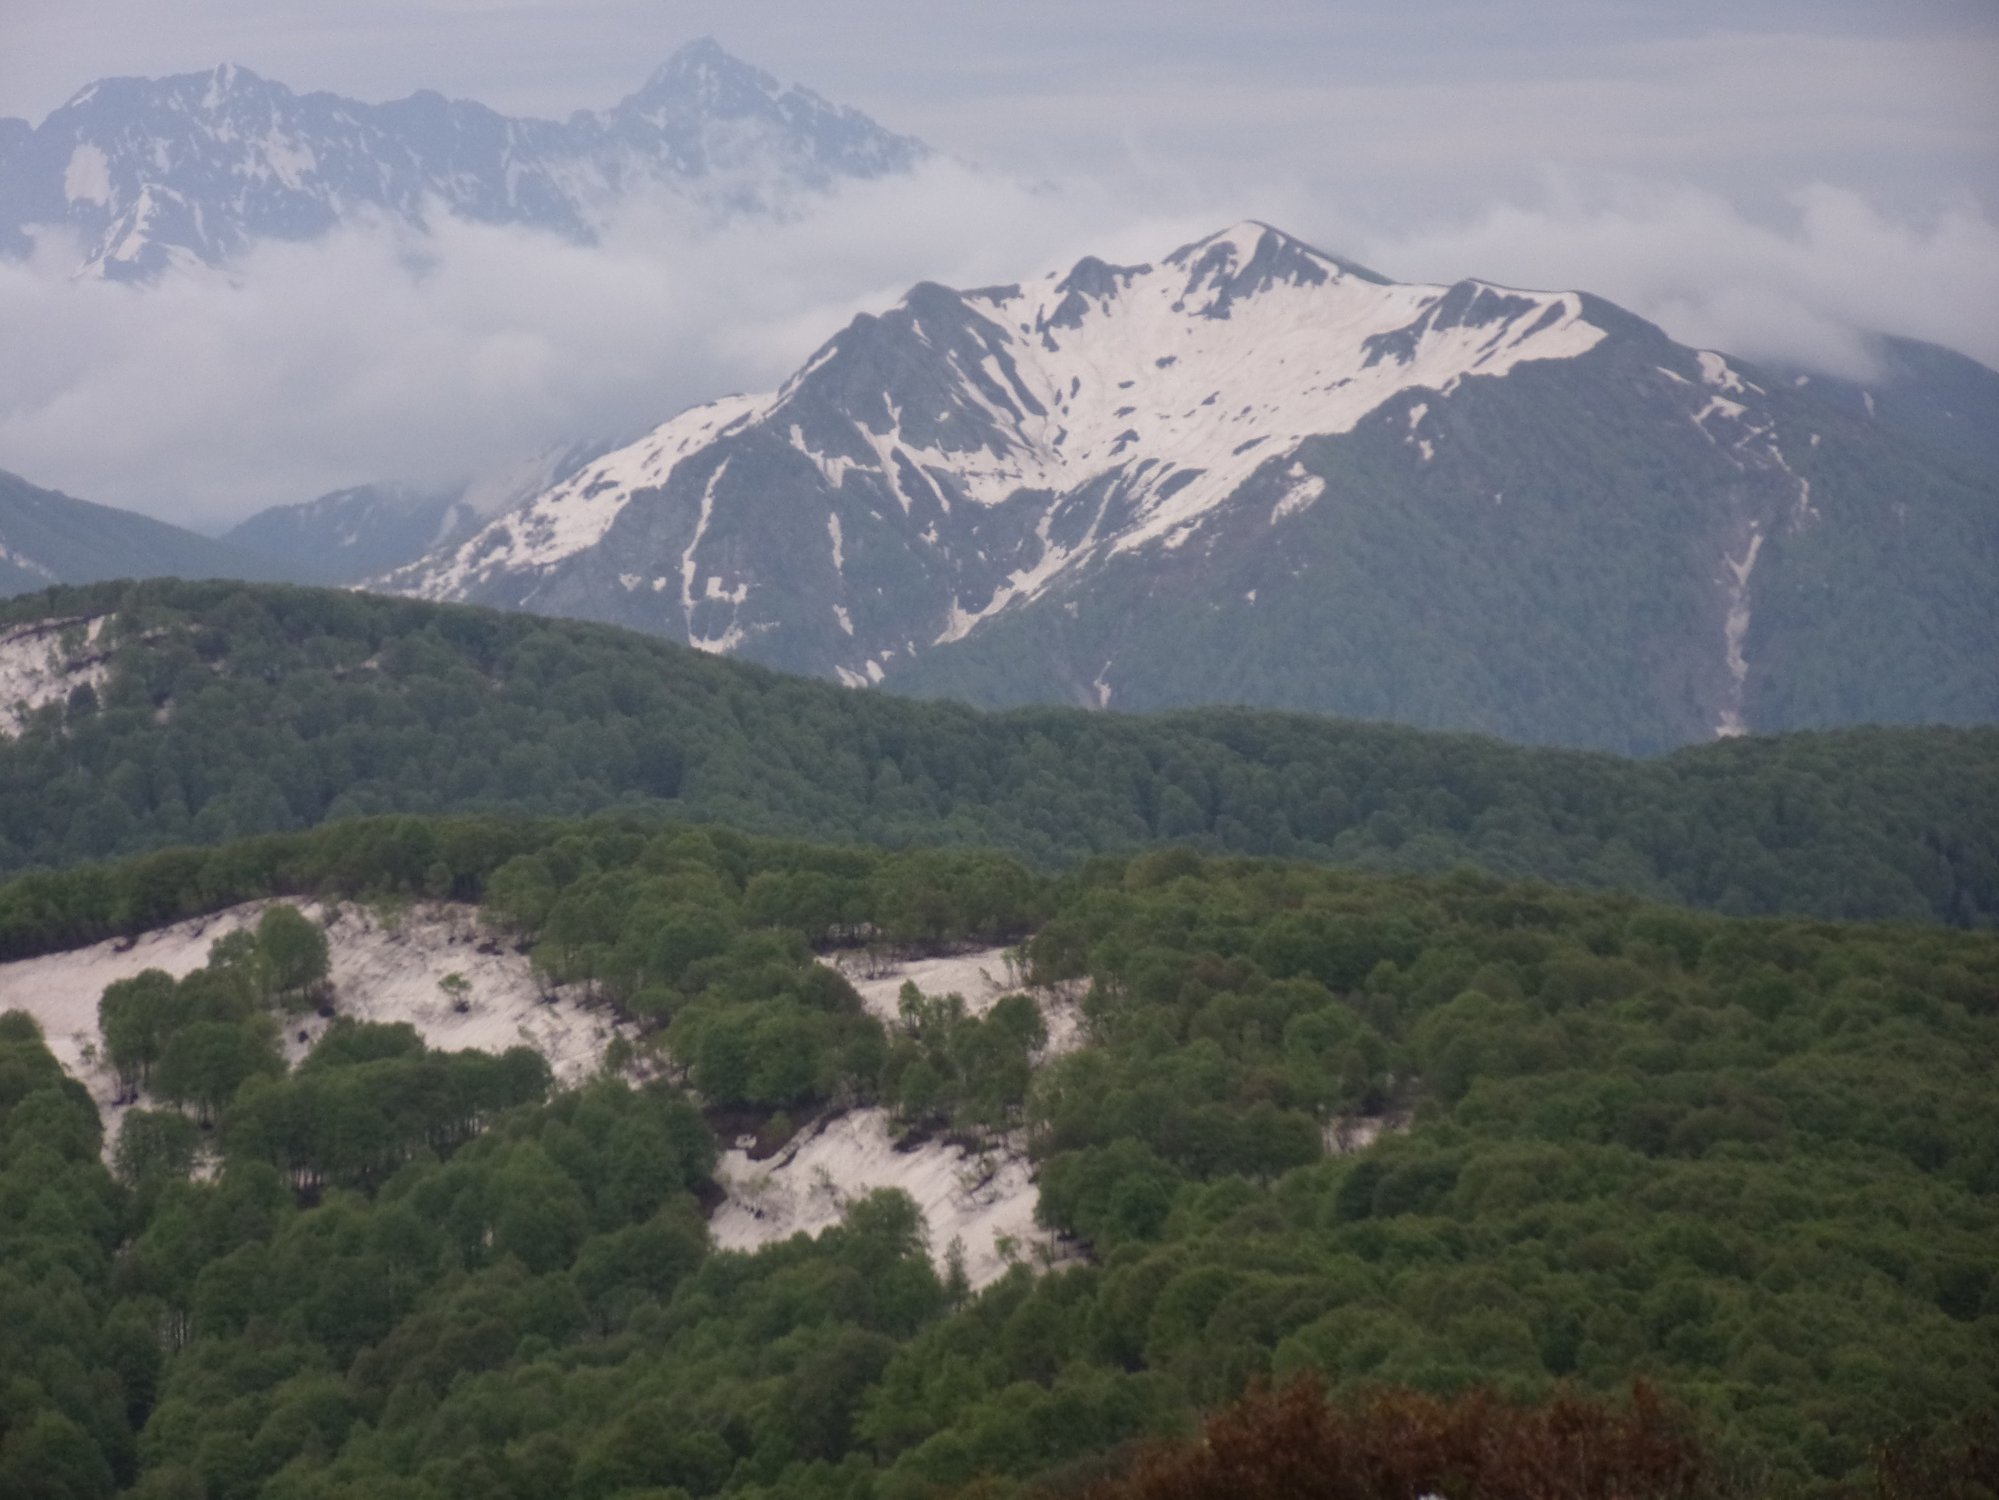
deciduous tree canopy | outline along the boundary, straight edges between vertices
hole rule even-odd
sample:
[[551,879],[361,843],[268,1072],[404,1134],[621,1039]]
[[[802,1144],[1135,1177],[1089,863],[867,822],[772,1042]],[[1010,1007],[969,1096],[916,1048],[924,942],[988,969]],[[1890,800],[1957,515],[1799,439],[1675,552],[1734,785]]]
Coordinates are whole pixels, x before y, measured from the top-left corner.
[[[1442,1396],[1489,1387],[1534,1414],[1569,1396],[1618,1400],[1639,1375],[1684,1409],[1716,1471],[1761,1494],[1851,1494],[1878,1443],[1945,1427],[1999,1395],[1998,939],[1943,929],[1738,919],[1479,876],[1391,877],[1175,851],[1094,860],[1056,877],[977,853],[813,848],[699,828],[383,820],[0,887],[14,935],[57,931],[63,902],[128,917],[172,888],[222,896],[424,890],[435,868],[492,896],[488,914],[545,967],[626,1014],[657,1077],[554,1091],[538,1055],[431,1052],[411,1028],[341,1023],[293,1070],[264,1049],[281,996],[249,986],[238,944],[183,981],[147,975],[106,997],[106,1021],[161,1016],[119,1068],[186,1069],[187,1115],[132,1111],[108,1172],[96,1112],[23,1016],[0,1017],[0,1325],[8,1332],[0,1491],[329,1498],[670,1494],[760,1497],[1020,1495],[1117,1473],[1138,1440],[1179,1432],[1264,1381],[1314,1374],[1342,1400],[1380,1387]],[[1082,1262],[1039,1276],[1023,1266],[974,1297],[938,1271],[907,1198],[863,1199],[838,1229],[745,1255],[712,1250],[702,1220],[718,1150],[703,1108],[792,1118],[876,1100],[914,1126],[1016,1132],[1038,1160],[1043,1220],[1075,1236]],[[812,955],[817,944],[1025,940],[1026,977],[1080,994],[1086,1045],[1021,1078],[1043,1020],[1027,997],[973,1018],[949,997],[915,993],[885,1027]],[[1638,1429],[1596,1406],[1607,1453]]]
[[[1999,918],[1999,730],[1873,729],[1728,742],[1644,762],[1296,715],[1213,709],[1142,718],[1056,709],[987,714],[796,679],[607,628],[332,591],[156,581],[58,590],[0,605],[0,621],[114,615],[90,653],[110,652],[102,691],[42,708],[17,740],[0,743],[0,873],[306,827],[370,814],[464,812],[567,816],[622,809],[810,839],[1002,848],[1043,869],[1172,839],[1212,852],[1261,853],[1377,869],[1439,873],[1466,862],[1497,874],[1622,890],[1741,914],[1782,913],[1989,925]],[[760,897],[772,911],[805,912],[824,899],[811,874],[782,873]],[[430,895],[450,894],[454,868],[447,857],[417,871]],[[905,893],[897,920],[927,922],[920,883]]]

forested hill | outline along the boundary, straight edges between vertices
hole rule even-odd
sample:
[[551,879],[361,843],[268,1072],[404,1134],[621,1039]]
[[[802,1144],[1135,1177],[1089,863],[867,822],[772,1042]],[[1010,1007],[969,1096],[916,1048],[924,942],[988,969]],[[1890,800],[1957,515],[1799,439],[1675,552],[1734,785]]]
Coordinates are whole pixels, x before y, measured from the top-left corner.
[[[610,628],[323,590],[166,580],[53,590],[0,609],[8,695],[40,703],[0,745],[0,870],[20,870],[289,829],[370,813],[467,811],[551,815],[631,809],[801,838],[998,846],[1045,866],[1162,841],[1419,873],[1471,863],[1496,873],[1623,890],[1735,912],[1913,919],[1981,926],[1999,921],[1999,730],[1875,729],[1729,741],[1645,762],[1298,715],[1215,709],[1139,718],[1050,708],[991,715],[795,679]],[[73,622],[27,639],[24,626],[52,619]]]
[[[557,1091],[537,1054],[434,1051],[413,1026],[359,1020],[357,992],[310,993],[313,925],[273,907],[179,980],[153,968],[103,992],[104,1061],[151,1092],[121,1116],[107,1172],[99,1114],[27,1014],[0,1014],[0,1495],[287,1500],[666,1500],[1045,1500],[1122,1469],[1132,1442],[1175,1431],[1258,1382],[1314,1373],[1344,1402],[1372,1389],[1600,1400],[1649,1380],[1714,1455],[1666,1471],[1559,1399],[1474,1444],[1405,1420],[1378,1485],[1144,1486],[1141,1495],[1840,1500],[1986,1496],[1970,1464],[1875,1488],[1864,1474],[1880,1444],[1936,1434],[1999,1399],[1999,1097],[1999,935],[1871,924],[1749,921],[1474,876],[1389,877],[1166,850],[1041,877],[993,855],[784,845],[711,828],[389,818],[0,884],[7,953],[50,940],[50,919],[96,907],[137,929],[184,903],[279,891],[367,897],[384,914],[450,889],[556,982],[582,981],[628,1028],[587,1083]],[[703,1222],[731,1170],[720,1149],[750,1122],[772,1148],[845,1110],[878,1111],[905,1146],[948,1138],[1033,1162],[1036,1220],[1073,1254],[1044,1275],[1018,1264],[976,1294],[908,1196],[849,1196],[841,1225],[738,1254]],[[885,954],[1011,942],[1022,989],[985,1009],[909,990],[885,1018],[814,952],[865,926]],[[314,999],[338,1014],[294,1067],[279,1048]],[[1526,1446],[1531,1482],[1505,1482],[1495,1456]],[[1055,1005],[1076,1018],[1073,1047],[1050,1046]],[[1402,1125],[1353,1152],[1349,1127]]]

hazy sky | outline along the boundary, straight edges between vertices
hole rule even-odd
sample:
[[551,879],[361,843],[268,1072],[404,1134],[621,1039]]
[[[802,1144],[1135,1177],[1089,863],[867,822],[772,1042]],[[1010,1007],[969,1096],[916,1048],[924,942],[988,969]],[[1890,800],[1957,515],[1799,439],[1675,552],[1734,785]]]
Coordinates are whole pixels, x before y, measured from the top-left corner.
[[1629,0],[1358,4],[1343,0],[1015,0],[1006,6],[953,0],[652,0],[349,0],[337,7],[245,0],[0,0],[0,112],[37,120],[94,78],[244,65],[293,86],[381,101],[426,86],[513,112],[555,116],[614,103],[682,42],[710,33],[738,55],[928,141],[953,157],[914,183],[852,193],[810,222],[763,234],[698,237],[640,220],[592,253],[491,229],[456,231],[423,285],[412,284],[394,248],[359,237],[259,254],[233,284],[144,294],[66,285],[50,266],[0,268],[0,341],[45,357],[0,366],[0,466],[90,497],[212,525],[253,507],[380,475],[436,483],[501,456],[507,442],[652,421],[697,398],[778,380],[854,311],[883,305],[921,276],[961,284],[1029,276],[1088,251],[1144,259],[1241,216],[1265,218],[1398,277],[1586,287],[1628,304],[1689,341],[1857,368],[1857,326],[1935,338],[1999,364],[1999,0]]

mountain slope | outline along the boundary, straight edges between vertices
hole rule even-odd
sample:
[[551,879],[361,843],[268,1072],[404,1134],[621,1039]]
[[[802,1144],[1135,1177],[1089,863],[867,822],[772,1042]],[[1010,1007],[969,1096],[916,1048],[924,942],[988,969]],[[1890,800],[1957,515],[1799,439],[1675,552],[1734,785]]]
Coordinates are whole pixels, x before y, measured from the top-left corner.
[[300,504],[270,507],[243,520],[223,535],[223,543],[277,560],[291,581],[347,585],[416,561],[437,548],[460,542],[495,516],[522,504],[571,474],[610,445],[602,442],[553,447],[518,463],[489,472],[456,489],[424,492],[393,484],[368,484],[332,492]]
[[684,413],[458,546],[380,581],[390,591],[613,621],[793,670],[990,704],[1059,701],[1137,709],[1221,701],[1300,708],[1641,752],[1749,730],[1865,721],[1999,718],[1999,614],[1988,585],[1999,559],[1999,469],[1931,452],[1915,433],[1712,353],[1677,346],[1655,327],[1587,294],[1396,284],[1258,224],[1242,224],[1141,267],[1085,260],[1060,279],[962,293],[925,283],[884,316],[858,318],[773,395],[732,398]]
[[1812,387],[1814,396],[1838,404],[1848,415],[1863,418],[1916,440],[1932,453],[1976,473],[1999,469],[1999,424],[1989,419],[1999,408],[1999,373],[1947,348],[1914,339],[1884,338],[1874,341],[1872,352],[1879,369],[1873,379],[1857,380],[1798,370],[1786,371],[1795,387]]
[[319,93],[301,95],[237,66],[162,79],[110,78],[85,88],[28,134],[0,128],[0,250],[25,253],[37,227],[59,226],[81,237],[86,265],[118,278],[145,279],[175,264],[221,265],[259,238],[307,239],[374,213],[419,227],[436,210],[485,223],[526,225],[587,241],[608,205],[637,188],[665,187],[714,212],[773,212],[842,178],[868,178],[910,169],[926,149],[802,88],[787,88],[704,39],[681,49],[636,92],[611,109],[555,122],[505,117],[473,101],[451,101],[429,91],[379,106]]
[[283,561],[304,581],[321,584],[345,584],[402,564],[460,536],[479,521],[451,493],[423,492],[392,484],[368,484],[331,492],[301,504],[271,507],[250,516],[223,534],[227,543]]
[[[1282,1425],[1217,1424],[1210,1484],[1159,1484],[1152,1496],[1974,1496],[1980,1426],[1914,1445],[1999,1398],[1993,1269],[1999,938],[1903,928],[1752,922],[1466,876],[1401,881],[1169,851],[1042,881],[1000,860],[767,843],[716,830],[401,818],[0,885],[0,952],[47,951],[79,928],[122,940],[1,970],[0,1072],[0,1250],[9,1296],[9,1495],[110,1495],[117,1463],[136,1493],[381,1496],[1070,1494],[1244,1383],[1314,1372],[1342,1386],[1340,1405]],[[229,902],[308,891],[324,899],[332,986],[273,983],[284,927]],[[832,918],[873,938],[860,986],[813,960]],[[1028,934],[967,964],[898,963],[915,944],[986,945]],[[118,1112],[115,1166],[88,1085],[143,1100]],[[1453,1421],[1390,1383],[1469,1391]],[[420,898],[445,887],[481,899],[494,928]],[[1643,1377],[1625,1417],[1584,1401]],[[1353,1443],[1355,1390],[1391,1387]],[[1913,1455],[1865,1482],[1868,1454]],[[148,932],[176,909],[211,921]]]
[[284,563],[135,513],[102,506],[38,487],[0,470],[0,598],[38,590],[56,583],[77,584],[117,578],[184,577],[290,581],[301,575]]
[[0,631],[33,659],[0,660],[0,683],[34,680],[23,734],[0,738],[0,872],[313,825],[372,813],[493,812],[565,816],[614,808],[791,837],[1002,847],[1045,865],[1167,841],[1389,869],[1444,872],[1460,864],[1749,913],[1898,917],[1987,926],[1999,919],[1999,730],[1867,730],[1729,741],[1646,762],[1305,716],[1216,709],[1149,717],[1045,707],[997,715],[802,680],[606,627],[327,590],[159,582],[58,590],[0,607]]

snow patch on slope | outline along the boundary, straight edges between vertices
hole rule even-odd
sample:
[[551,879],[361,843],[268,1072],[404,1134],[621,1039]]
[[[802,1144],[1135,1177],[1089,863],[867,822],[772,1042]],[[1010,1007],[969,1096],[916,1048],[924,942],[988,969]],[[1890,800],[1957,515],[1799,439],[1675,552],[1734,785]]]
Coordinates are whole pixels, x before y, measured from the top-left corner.
[[1035,986],[1024,982],[1013,949],[994,947],[954,955],[916,959],[882,965],[872,964],[864,955],[840,954],[821,960],[841,973],[855,988],[869,1014],[892,1026],[900,1020],[899,999],[902,984],[912,981],[925,996],[959,995],[970,1015],[983,1016],[1002,997],[1021,993],[1036,1001],[1049,1037],[1044,1058],[1072,1051],[1082,1044],[1082,1022],[1079,996],[1073,985]]
[[[617,1028],[604,1014],[582,1008],[569,991],[548,991],[526,957],[496,942],[478,924],[476,907],[423,902],[393,919],[355,904],[288,903],[325,925],[330,946],[332,1002],[337,1014],[368,1022],[412,1024],[433,1049],[500,1051],[528,1044],[545,1057],[560,1084],[576,1084],[592,1073]],[[254,925],[271,902],[255,902],[151,931],[134,940],[116,939],[80,949],[0,964],[0,1011],[23,1010],[35,1018],[60,1065],[89,1089],[107,1126],[107,1153],[123,1120],[116,1080],[103,1059],[96,1012],[105,986],[157,968],[178,978],[204,965],[215,940]],[[296,1062],[323,1033],[329,1022],[314,1013],[285,1023],[287,1060]],[[439,984],[453,972],[468,981],[467,1010],[459,1012]]]
[[1273,526],[1287,516],[1308,508],[1323,496],[1326,486],[1324,478],[1306,474],[1301,465],[1294,463],[1286,474],[1291,484],[1272,509],[1270,522]]
[[689,643],[698,650],[725,654],[741,643],[743,632],[733,624],[719,636],[702,636],[695,630],[694,617],[697,603],[709,599],[721,599],[739,607],[746,594],[746,587],[724,594],[720,578],[709,576],[707,590],[697,598],[695,587],[699,574],[698,552],[712,517],[716,490],[731,462],[725,457],[710,475],[703,490],[695,532],[681,559],[681,597],[682,611]]
[[692,408],[632,444],[605,455],[519,509],[497,517],[443,559],[424,561],[386,576],[381,585],[389,591],[434,600],[460,599],[481,584],[504,574],[543,573],[601,541],[637,491],[664,486],[681,459],[724,434],[756,409],[755,399],[737,396]]
[[933,1260],[941,1270],[954,1240],[962,1244],[969,1282],[977,1289],[999,1278],[1014,1263],[1032,1256],[1047,1261],[1064,1257],[1058,1242],[1034,1222],[1037,1197],[1028,1161],[1011,1148],[978,1155],[936,1140],[905,1150],[897,1147],[886,1110],[872,1108],[853,1111],[807,1130],[768,1161],[754,1162],[741,1147],[725,1152],[716,1173],[729,1194],[710,1222],[718,1248],[749,1251],[803,1233],[814,1235],[841,1222],[849,1204],[875,1190],[893,1188],[907,1192],[923,1214]]
[[1750,602],[1750,580],[1757,563],[1764,539],[1760,525],[1752,525],[1748,546],[1740,558],[1728,557],[1724,560],[1730,576],[1726,583],[1728,607],[1725,622],[1725,659],[1731,682],[1729,699],[1714,730],[1716,738],[1740,737],[1748,731],[1742,712],[1748,668],[1744,647],[1751,619]]
[[[1034,1222],[1038,1193],[1021,1141],[1008,1138],[979,1153],[956,1144],[929,1139],[906,1149],[897,1145],[887,1111],[872,1108],[853,1111],[809,1128],[767,1161],[754,1161],[742,1145],[725,1153],[717,1174],[728,1194],[710,1224],[719,1247],[749,1250],[801,1233],[816,1234],[842,1221],[847,1205],[877,1189],[898,1188],[908,1193],[924,1215],[932,1258],[942,1268],[953,1240],[962,1242],[968,1276],[974,1288],[991,1283],[1016,1262],[1068,1259],[1070,1252]],[[822,960],[849,979],[869,1013],[892,1027],[900,1021],[899,998],[903,983],[913,983],[927,996],[959,995],[970,1014],[982,1016],[1004,995],[1026,994],[1037,1002],[1050,1036],[1043,1060],[1082,1044],[1079,998],[1071,986],[1033,987],[1021,982],[1017,961],[1005,947],[882,965],[849,953]]]
[[110,672],[104,654],[96,648],[110,615],[31,622],[0,633],[0,740],[18,736],[34,712],[48,704],[63,702],[79,685],[101,690]]
[[1712,351],[1697,351],[1696,355],[1704,383],[1728,392],[1743,392],[1746,388],[1745,383],[1721,355]]

